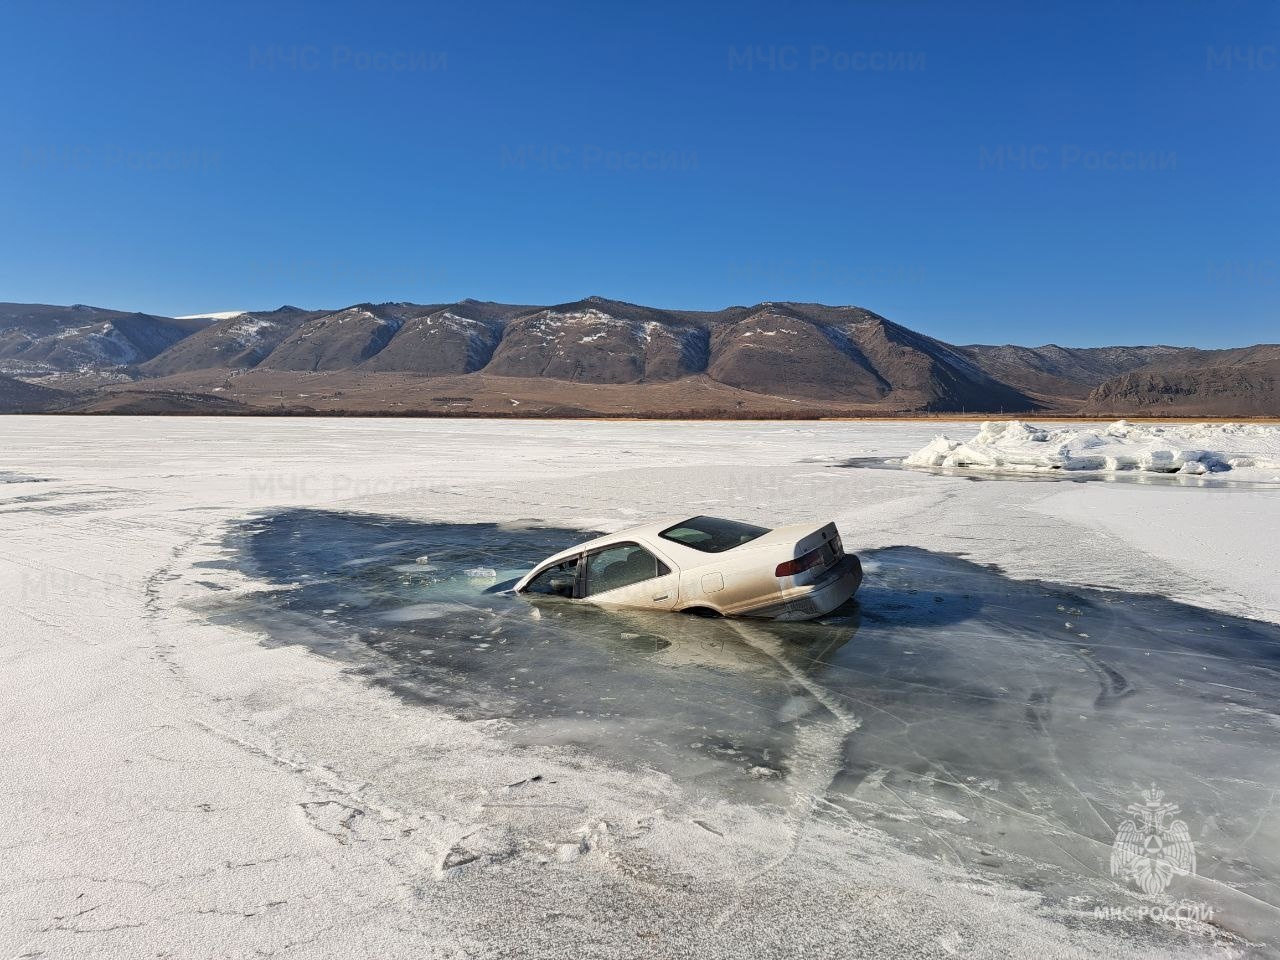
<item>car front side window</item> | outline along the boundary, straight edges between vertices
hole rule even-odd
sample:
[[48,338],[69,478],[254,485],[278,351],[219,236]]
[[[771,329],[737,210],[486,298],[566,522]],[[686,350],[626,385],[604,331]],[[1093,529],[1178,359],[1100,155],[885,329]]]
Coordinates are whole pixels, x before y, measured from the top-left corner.
[[624,543],[608,547],[588,555],[586,559],[586,596],[592,596],[656,578],[671,573],[670,568],[646,549],[635,543]]
[[536,575],[525,587],[523,592],[529,593],[573,598],[578,559],[576,557],[548,567]]

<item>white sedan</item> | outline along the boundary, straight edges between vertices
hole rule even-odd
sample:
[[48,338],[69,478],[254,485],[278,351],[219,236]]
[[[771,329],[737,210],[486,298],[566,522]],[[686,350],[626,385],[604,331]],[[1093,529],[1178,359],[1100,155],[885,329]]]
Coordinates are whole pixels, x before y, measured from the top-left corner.
[[825,615],[849,600],[863,580],[859,558],[845,553],[835,524],[793,524],[772,529],[725,519],[697,515],[693,518],[649,524],[581,543],[543,561],[514,585],[515,593],[551,595],[607,606],[633,607],[784,620],[806,620]]

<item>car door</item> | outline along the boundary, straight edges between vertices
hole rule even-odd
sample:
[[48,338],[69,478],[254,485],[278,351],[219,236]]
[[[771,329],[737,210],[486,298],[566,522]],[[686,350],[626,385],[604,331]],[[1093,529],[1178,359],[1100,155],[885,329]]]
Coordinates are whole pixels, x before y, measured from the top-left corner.
[[679,598],[679,572],[671,563],[643,545],[633,541],[623,541],[598,548],[587,553],[583,563],[579,565],[582,578],[582,596],[591,603],[657,609],[673,609]]

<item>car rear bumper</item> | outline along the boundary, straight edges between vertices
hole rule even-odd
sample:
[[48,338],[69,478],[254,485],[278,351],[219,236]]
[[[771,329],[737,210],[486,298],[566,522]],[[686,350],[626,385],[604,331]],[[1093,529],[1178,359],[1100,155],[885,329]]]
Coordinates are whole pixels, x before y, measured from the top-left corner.
[[807,620],[822,616],[836,609],[852,597],[862,582],[863,574],[861,564],[857,556],[848,554],[813,584],[802,587],[794,587],[784,592],[782,599],[739,613],[743,616],[783,620]]

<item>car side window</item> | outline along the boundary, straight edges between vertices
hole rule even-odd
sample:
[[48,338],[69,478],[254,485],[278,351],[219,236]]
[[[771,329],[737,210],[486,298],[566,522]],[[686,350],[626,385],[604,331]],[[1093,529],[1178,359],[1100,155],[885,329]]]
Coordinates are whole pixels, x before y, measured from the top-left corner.
[[586,596],[592,596],[612,590],[638,583],[670,573],[670,568],[650,552],[635,543],[624,543],[608,547],[588,555],[586,559]]
[[575,557],[561,563],[548,567],[532,579],[526,586],[522,592],[573,598],[578,559]]

